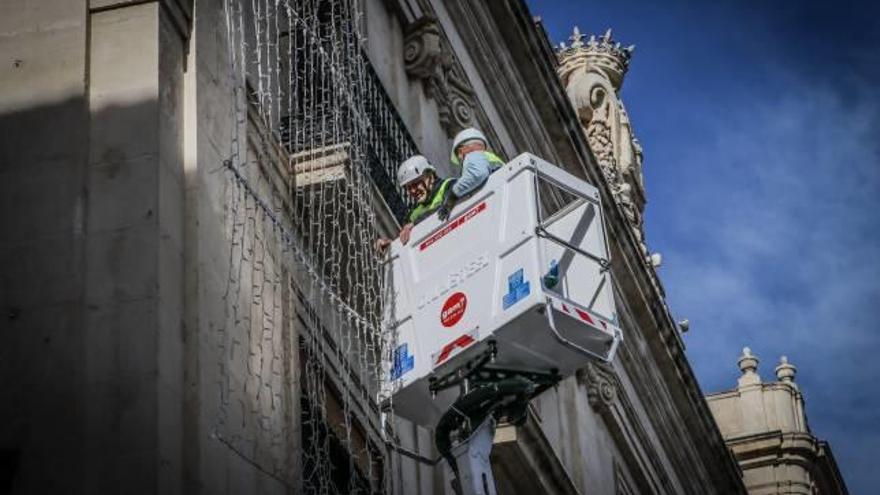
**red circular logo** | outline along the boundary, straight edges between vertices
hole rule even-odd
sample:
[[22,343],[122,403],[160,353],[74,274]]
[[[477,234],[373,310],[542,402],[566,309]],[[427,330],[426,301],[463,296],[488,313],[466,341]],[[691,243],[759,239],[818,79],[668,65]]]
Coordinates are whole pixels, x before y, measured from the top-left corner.
[[441,315],[441,322],[445,327],[449,327],[453,326],[459,322],[463,316],[467,306],[467,299],[464,293],[456,292],[447,299],[442,308]]

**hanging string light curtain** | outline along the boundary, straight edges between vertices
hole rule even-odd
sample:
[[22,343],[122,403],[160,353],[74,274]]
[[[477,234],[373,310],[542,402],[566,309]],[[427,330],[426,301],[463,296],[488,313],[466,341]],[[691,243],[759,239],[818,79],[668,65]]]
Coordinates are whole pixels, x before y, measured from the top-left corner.
[[[378,236],[376,212],[386,204],[399,219],[408,207],[393,180],[396,164],[417,151],[363,54],[362,17],[356,0],[224,0],[231,113],[228,159],[224,162],[229,273],[224,298],[226,322],[217,333],[221,396],[213,428],[218,439],[258,468],[292,489],[316,494],[365,493],[384,490],[390,475],[380,447],[379,389],[392,338],[380,325],[383,273],[371,245]],[[299,404],[290,404],[291,389],[301,393]],[[290,445],[301,445],[301,456],[289,450]]]

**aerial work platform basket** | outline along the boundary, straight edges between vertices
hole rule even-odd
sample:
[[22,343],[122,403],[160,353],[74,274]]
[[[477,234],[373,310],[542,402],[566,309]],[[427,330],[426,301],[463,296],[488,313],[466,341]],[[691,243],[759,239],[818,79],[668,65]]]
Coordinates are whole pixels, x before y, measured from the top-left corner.
[[491,350],[494,367],[569,376],[592,359],[611,361],[622,336],[618,326],[609,271],[608,251],[599,194],[594,187],[533,155],[523,153],[492,174],[482,188],[456,205],[447,221],[442,223],[434,213],[415,227],[407,246],[396,239],[390,249],[385,324],[397,331],[386,386],[397,415],[431,428],[458,397],[457,391],[431,386],[439,379],[467,367]]

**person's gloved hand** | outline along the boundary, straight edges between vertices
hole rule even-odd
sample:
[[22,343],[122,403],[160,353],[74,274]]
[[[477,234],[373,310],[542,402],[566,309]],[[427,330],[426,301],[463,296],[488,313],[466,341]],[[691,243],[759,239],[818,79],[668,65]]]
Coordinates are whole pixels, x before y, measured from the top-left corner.
[[451,211],[455,205],[458,198],[452,191],[452,187],[456,184],[456,180],[452,179],[444,192],[443,200],[437,212],[439,219],[444,222],[447,220],[450,215]]
[[448,201],[444,201],[438,210],[438,217],[440,221],[445,222],[448,218],[451,212],[452,206]]

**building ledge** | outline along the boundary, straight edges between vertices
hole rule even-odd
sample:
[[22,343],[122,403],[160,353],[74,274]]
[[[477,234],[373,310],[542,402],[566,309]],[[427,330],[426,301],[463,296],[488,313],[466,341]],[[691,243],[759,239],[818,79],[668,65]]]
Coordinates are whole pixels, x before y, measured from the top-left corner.
[[531,494],[540,493],[545,494],[576,495],[580,493],[540,428],[537,420],[532,414],[524,426],[517,427],[511,424],[500,424],[496,430],[491,460],[498,493],[511,494]]

